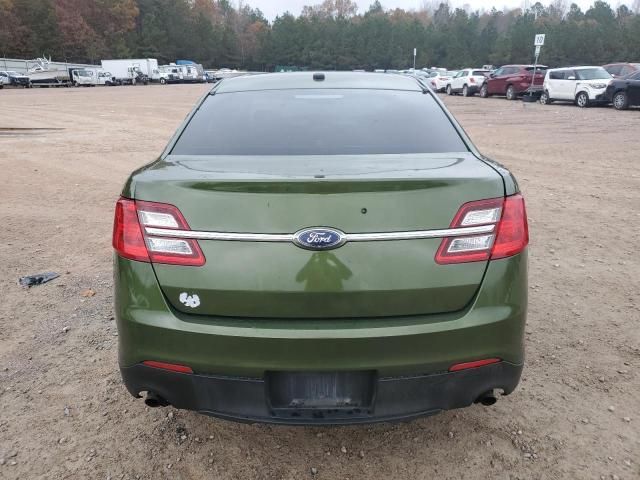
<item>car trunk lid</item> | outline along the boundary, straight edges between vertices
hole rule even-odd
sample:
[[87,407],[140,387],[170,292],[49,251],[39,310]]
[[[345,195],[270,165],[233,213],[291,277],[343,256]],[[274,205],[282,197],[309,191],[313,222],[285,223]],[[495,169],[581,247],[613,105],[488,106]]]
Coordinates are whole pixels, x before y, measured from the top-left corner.
[[[470,153],[361,156],[213,157],[170,156],[135,175],[131,183],[137,200],[170,203],[180,209],[192,231],[284,235],[290,235],[307,227],[329,227],[350,234],[417,231],[447,228],[461,205],[470,201],[504,196],[503,180],[494,169]],[[154,264],[157,278],[169,302],[176,310],[195,314],[242,317],[295,318],[338,318],[413,315],[454,311],[464,308],[473,297],[483,278],[486,262],[440,265],[433,260],[442,239],[423,239],[349,242],[334,250],[312,251],[300,248],[290,241],[254,241],[198,240],[207,262],[201,267]]]

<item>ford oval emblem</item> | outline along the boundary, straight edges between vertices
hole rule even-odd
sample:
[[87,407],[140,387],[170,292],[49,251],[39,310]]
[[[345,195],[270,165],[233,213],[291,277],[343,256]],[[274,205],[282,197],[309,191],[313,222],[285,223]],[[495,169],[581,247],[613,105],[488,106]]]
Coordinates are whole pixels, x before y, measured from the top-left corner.
[[328,250],[337,248],[343,245],[346,240],[345,234],[338,230],[330,228],[318,227],[314,228],[309,228],[301,230],[294,234],[293,241],[298,247],[310,250]]

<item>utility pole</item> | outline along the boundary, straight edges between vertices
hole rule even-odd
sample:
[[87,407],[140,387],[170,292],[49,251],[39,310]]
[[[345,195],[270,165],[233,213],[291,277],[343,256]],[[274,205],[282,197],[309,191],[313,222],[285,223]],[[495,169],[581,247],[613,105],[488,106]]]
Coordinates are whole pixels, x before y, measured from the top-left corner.
[[417,48],[414,48],[413,53],[413,69],[415,72],[416,66],[416,62]]

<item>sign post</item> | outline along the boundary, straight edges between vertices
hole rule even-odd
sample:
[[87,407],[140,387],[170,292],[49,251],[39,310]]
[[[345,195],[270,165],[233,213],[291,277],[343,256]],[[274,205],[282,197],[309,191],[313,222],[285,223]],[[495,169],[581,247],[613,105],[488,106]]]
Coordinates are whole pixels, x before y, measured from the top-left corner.
[[417,48],[414,48],[413,51],[413,69],[415,73],[416,64]]
[[538,61],[541,49],[545,42],[545,34],[536,34],[534,39],[535,53],[535,57],[533,73],[530,88],[530,95],[532,91],[534,84]]

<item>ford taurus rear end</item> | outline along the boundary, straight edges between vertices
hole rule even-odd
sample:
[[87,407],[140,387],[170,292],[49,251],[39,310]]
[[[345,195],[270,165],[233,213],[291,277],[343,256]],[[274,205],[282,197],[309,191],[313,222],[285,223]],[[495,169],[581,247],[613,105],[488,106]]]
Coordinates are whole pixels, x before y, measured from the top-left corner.
[[113,239],[120,368],[127,389],[135,396],[146,394],[147,405],[170,405],[234,420],[300,424],[323,423],[361,423],[409,418],[479,403],[489,404],[516,389],[523,364],[523,338],[527,301],[527,221],[524,201],[512,175],[501,166],[481,156],[432,91],[414,78],[386,74],[324,73],[277,74],[224,80],[201,100],[157,161],[131,174],[116,205]]

